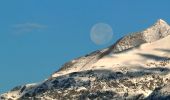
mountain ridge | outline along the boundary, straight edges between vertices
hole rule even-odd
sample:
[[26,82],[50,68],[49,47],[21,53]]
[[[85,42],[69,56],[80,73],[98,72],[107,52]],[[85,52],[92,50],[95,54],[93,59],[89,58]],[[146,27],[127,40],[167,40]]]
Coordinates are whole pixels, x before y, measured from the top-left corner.
[[[125,50],[141,45],[141,44],[155,41],[156,38],[158,40],[167,36],[170,35],[170,27],[164,20],[160,19],[154,24],[154,25],[141,32],[133,33],[127,35],[119,39],[116,43],[112,45],[108,48],[100,50],[95,51],[91,54],[86,55],[88,60],[90,61],[84,62],[85,64],[80,66],[84,66],[83,67],[90,64],[90,62],[93,63],[97,61],[106,55],[112,52],[115,53],[121,52],[121,51]],[[68,62],[62,66],[59,70],[60,71],[66,68],[69,68],[70,65],[74,65],[76,62],[75,60],[83,59],[84,61],[84,58],[85,60],[84,55],[82,59],[81,57],[73,60],[74,61]],[[152,31],[157,31],[155,32],[154,32],[155,33],[148,36],[148,33],[153,33],[153,32],[149,32]],[[154,36],[156,33],[156,37]],[[75,66],[79,66],[81,65],[77,65]],[[162,29],[165,28],[165,30]],[[78,61],[77,61],[78,63],[80,62]],[[148,37],[150,38],[145,38]],[[94,55],[95,57],[92,56]],[[151,36],[153,35],[153,37]],[[83,60],[81,60],[79,60],[81,61]],[[156,29],[158,30],[155,30]],[[157,35],[158,34],[160,35]]]
[[114,99],[136,99],[158,99],[165,98],[167,99],[170,95],[170,91],[165,87],[169,87],[170,78],[169,78],[170,67],[169,69],[170,61],[170,48],[169,44],[170,40],[170,27],[163,19],[159,19],[154,25],[141,32],[134,33],[123,37],[114,44],[107,48],[100,50],[95,51],[91,53],[73,60],[64,64],[60,69],[52,74],[51,77],[43,82],[35,84],[29,84],[16,87],[10,91],[1,95],[0,97],[2,100],[6,100],[10,99],[15,100],[30,100],[34,99],[43,100],[47,100],[80,99],[92,99],[107,99],[105,100]]

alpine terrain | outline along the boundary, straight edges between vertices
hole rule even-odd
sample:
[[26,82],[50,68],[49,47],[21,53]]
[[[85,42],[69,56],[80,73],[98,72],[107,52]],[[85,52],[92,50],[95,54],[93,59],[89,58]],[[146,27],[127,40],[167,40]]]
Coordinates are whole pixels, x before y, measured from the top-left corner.
[[18,86],[9,91],[5,93],[0,95],[0,100],[95,100],[136,100],[140,99],[151,100],[170,99],[170,26],[164,21],[160,19],[152,26],[143,31],[130,34],[121,38],[114,44],[107,48],[93,52],[84,56],[75,59],[71,61],[66,63],[57,71],[52,74],[48,79],[43,81],[43,82]]

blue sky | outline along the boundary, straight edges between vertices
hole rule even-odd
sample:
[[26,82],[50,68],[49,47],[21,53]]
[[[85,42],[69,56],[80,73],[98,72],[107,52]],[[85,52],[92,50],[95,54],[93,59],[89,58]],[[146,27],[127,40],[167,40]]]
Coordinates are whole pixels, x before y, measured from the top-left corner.
[[[8,90],[17,85],[41,81],[48,77],[55,71],[65,62],[93,51],[99,49],[106,47],[114,43],[118,39],[128,33],[140,31],[146,28],[154,23],[157,19],[161,18],[165,20],[170,23],[170,1],[168,0],[112,0],[1,0],[0,3],[0,93]],[[113,30],[113,39],[108,43],[104,45],[97,45],[92,42],[90,38],[90,31],[93,25],[100,22],[109,24]]]

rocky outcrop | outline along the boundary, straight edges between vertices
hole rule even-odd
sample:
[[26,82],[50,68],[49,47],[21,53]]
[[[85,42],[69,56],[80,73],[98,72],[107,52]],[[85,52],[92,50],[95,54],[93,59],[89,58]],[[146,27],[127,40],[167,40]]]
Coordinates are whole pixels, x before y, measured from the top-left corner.
[[154,25],[147,29],[141,32],[134,33],[126,36],[121,39],[115,46],[113,50],[113,52],[118,52],[129,49],[130,48],[132,48],[140,45],[144,43],[153,42],[165,37],[169,35],[170,35],[170,28],[168,24],[164,21],[161,19],[159,19]]

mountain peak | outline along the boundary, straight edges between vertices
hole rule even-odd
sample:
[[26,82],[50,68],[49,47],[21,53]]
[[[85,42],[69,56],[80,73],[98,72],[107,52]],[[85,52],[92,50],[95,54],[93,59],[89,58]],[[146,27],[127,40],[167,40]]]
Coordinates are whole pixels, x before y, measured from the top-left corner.
[[116,52],[118,52],[129,49],[130,48],[132,48],[140,45],[144,43],[150,43],[158,40],[168,36],[169,34],[170,36],[170,27],[164,20],[160,19],[154,24],[154,25],[148,28],[143,31],[139,32],[137,32],[134,34],[130,34],[122,38],[115,44],[114,49],[113,51]]
[[165,21],[162,19],[158,19],[156,23],[154,24],[156,25],[163,26],[168,25],[169,26],[166,21]]

